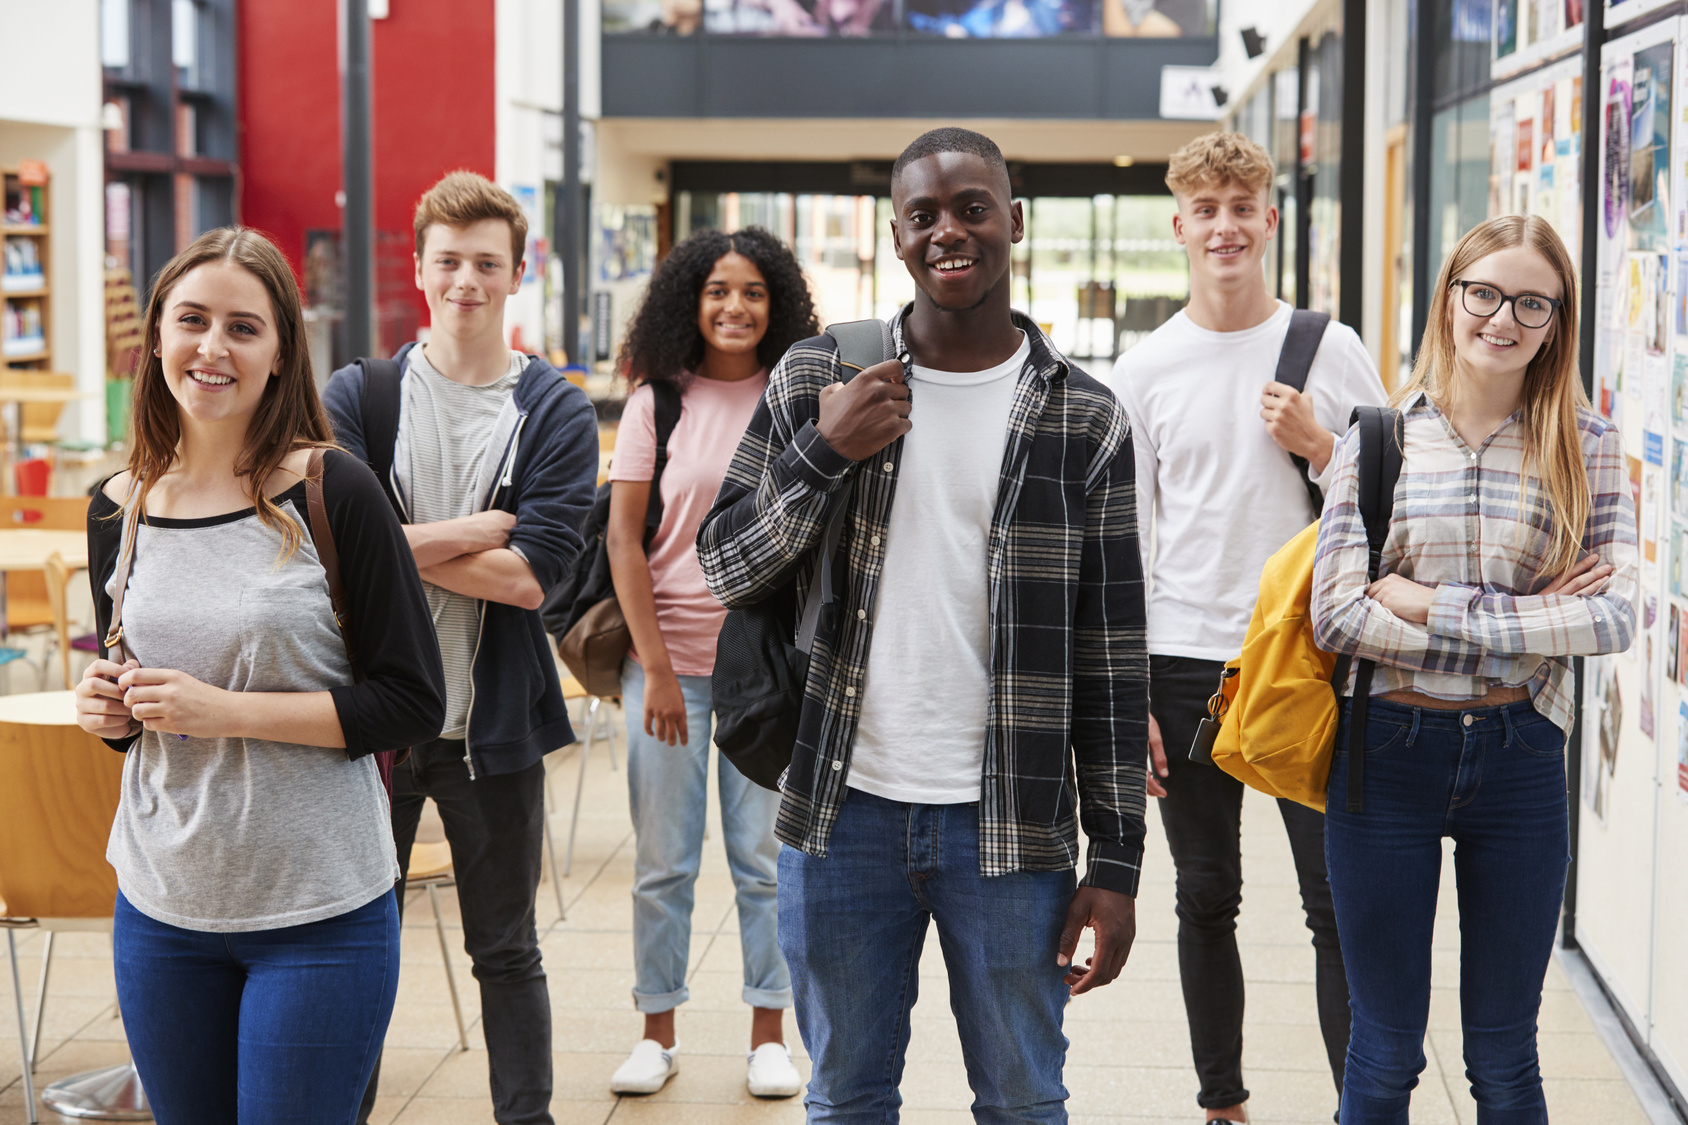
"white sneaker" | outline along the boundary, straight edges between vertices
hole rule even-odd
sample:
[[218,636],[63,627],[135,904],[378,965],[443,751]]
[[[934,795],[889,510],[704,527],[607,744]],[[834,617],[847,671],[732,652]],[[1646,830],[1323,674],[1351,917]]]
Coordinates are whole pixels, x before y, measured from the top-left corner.
[[648,1094],[658,1092],[679,1070],[678,1047],[666,1048],[653,1039],[642,1039],[636,1044],[627,1060],[619,1067],[612,1077],[610,1087],[613,1094]]
[[803,1084],[786,1045],[769,1041],[757,1047],[749,1054],[747,1082],[749,1091],[754,1097],[789,1098],[801,1092]]

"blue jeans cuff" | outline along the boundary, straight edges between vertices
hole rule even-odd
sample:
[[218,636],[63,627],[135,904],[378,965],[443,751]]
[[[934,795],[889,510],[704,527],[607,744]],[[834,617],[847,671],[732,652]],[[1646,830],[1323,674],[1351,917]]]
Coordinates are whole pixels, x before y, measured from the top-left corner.
[[684,986],[678,989],[664,994],[643,994],[634,989],[633,996],[636,1010],[645,1014],[656,1014],[669,1011],[677,1007],[689,999],[689,989]]
[[746,986],[743,990],[743,1001],[754,1008],[773,1009],[789,1009],[793,1003],[793,994],[791,988],[779,989],[759,989]]

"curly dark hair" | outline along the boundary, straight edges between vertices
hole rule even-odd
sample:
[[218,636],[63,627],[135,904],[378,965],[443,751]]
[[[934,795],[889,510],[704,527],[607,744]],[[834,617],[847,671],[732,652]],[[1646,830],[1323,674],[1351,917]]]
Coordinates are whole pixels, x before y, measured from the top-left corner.
[[711,229],[697,232],[675,246],[654,273],[621,347],[619,369],[634,384],[655,381],[669,382],[680,389],[704,357],[704,341],[697,325],[702,290],[715,264],[728,253],[737,252],[755,265],[767,283],[769,294],[769,323],[756,352],[763,365],[771,369],[790,346],[820,331],[807,281],[796,258],[783,242],[766,229],[751,226],[730,234]]

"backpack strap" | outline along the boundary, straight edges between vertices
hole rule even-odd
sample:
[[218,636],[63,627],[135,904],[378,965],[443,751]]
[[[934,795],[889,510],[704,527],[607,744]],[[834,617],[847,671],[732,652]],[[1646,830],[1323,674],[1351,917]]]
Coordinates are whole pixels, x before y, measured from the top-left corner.
[[[1404,418],[1400,411],[1386,407],[1360,406],[1351,415],[1360,443],[1358,462],[1358,503],[1366,531],[1368,546],[1368,582],[1378,579],[1383,549],[1391,522],[1395,490],[1402,467],[1404,451]],[[1347,809],[1350,814],[1363,813],[1363,786],[1365,735],[1375,661],[1361,658],[1357,667],[1350,719]],[[1337,675],[1345,682],[1352,659],[1346,655],[1338,660]]]
[[650,384],[654,399],[655,445],[655,458],[646,517],[645,544],[647,550],[661,523],[663,508],[660,490],[661,481],[668,458],[668,443],[681,415],[682,407],[681,395],[671,382],[653,380]]
[[323,487],[324,449],[316,446],[309,453],[305,482],[310,533],[328,583],[331,606],[357,680],[363,679],[354,632],[349,613],[349,603],[341,577],[337,548],[327,513]]
[[365,438],[365,448],[368,464],[397,508],[391,478],[400,417],[400,384],[402,373],[400,364],[395,360],[379,358],[359,358],[357,362],[363,373],[360,407]]
[[[805,603],[796,642],[798,648],[806,654],[812,652],[821,606],[835,601],[833,568],[834,560],[842,535],[842,526],[847,506],[846,497],[850,489],[846,486],[838,490],[830,501],[818,571],[811,583]],[[860,320],[829,325],[824,333],[836,343],[842,365],[858,372],[879,363],[896,358],[893,334],[889,322],[878,320]]]
[[134,503],[136,488],[132,484],[129,499],[125,507],[119,554],[115,567],[115,576],[111,619],[103,644],[109,657],[118,663],[124,663],[132,656],[124,637],[122,614],[131,571],[138,529],[138,509]]
[[835,341],[842,364],[858,372],[876,364],[896,357],[891,326],[888,321],[869,319],[829,325],[824,332]]
[[[1274,380],[1300,392],[1304,391],[1309,372],[1330,319],[1329,314],[1306,309],[1295,309],[1292,315],[1281,350]],[[1307,475],[1309,464],[1308,459],[1290,452],[1289,457],[1308,493],[1316,520],[1322,511],[1324,499],[1322,491]]]

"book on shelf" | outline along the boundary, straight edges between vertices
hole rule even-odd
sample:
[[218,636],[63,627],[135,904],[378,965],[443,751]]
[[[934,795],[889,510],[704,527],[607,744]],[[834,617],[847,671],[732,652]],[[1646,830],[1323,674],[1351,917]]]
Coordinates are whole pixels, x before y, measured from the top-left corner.
[[11,226],[44,226],[45,211],[43,205],[44,187],[39,185],[24,185],[8,178],[4,193],[3,212],[0,212],[0,221]]
[[0,322],[0,338],[3,342],[4,354],[8,356],[33,353],[42,350],[45,345],[43,320],[39,304],[16,304],[7,300]]
[[46,284],[37,241],[27,238],[8,238],[4,241],[3,253],[0,257],[0,290],[11,292],[43,288]]

